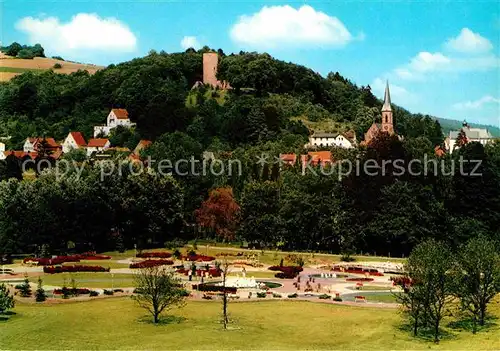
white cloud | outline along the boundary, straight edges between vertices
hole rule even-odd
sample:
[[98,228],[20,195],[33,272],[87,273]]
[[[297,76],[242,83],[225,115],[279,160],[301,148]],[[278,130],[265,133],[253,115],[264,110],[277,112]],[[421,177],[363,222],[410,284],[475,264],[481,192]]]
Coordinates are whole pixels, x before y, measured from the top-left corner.
[[201,47],[201,45],[198,40],[195,36],[184,36],[180,43],[181,47],[185,50],[189,48],[193,48],[197,50]]
[[93,51],[120,52],[130,52],[136,49],[137,41],[136,37],[124,23],[112,17],[106,18],[101,18],[97,14],[87,13],[79,13],[71,18],[69,22],[63,23],[56,17],[39,18],[27,17],[23,18],[16,23],[16,28],[21,31],[27,33],[30,43],[40,43],[48,50],[57,54],[72,53],[76,51]]
[[468,28],[463,28],[458,36],[454,38],[450,38],[446,43],[445,46],[448,50],[460,52],[465,53],[482,53],[489,52],[493,47],[492,43],[488,39],[483,37],[479,34],[472,31]]
[[230,30],[230,35],[233,41],[243,46],[255,48],[300,47],[341,47],[355,39],[363,40],[364,35],[360,34],[359,38],[354,38],[345,26],[338,18],[330,16],[308,5],[304,5],[297,9],[287,5],[282,6],[265,6],[258,12],[251,15],[242,15]]
[[476,110],[482,108],[484,105],[489,104],[495,104],[500,105],[500,98],[496,98],[490,95],[486,95],[477,100],[473,101],[469,101],[457,103],[452,106],[453,108],[458,110],[465,109],[474,109]]

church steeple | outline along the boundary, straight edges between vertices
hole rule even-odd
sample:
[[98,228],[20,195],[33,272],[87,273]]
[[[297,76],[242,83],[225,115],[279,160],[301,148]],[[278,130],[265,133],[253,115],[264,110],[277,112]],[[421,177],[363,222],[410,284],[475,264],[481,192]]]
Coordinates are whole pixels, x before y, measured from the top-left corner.
[[385,90],[384,101],[381,112],[382,112],[382,131],[387,132],[390,134],[394,134],[393,117],[393,115],[391,105],[390,93],[389,88],[388,81],[387,81]]
[[386,81],[386,85],[384,99],[384,103],[382,108],[382,112],[387,111],[392,111],[391,106],[390,92],[389,89],[388,81]]

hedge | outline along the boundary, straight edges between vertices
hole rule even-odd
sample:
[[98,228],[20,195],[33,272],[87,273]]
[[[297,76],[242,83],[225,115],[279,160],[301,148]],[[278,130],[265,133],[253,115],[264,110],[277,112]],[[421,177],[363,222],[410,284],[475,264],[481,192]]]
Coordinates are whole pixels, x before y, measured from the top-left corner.
[[44,273],[52,274],[70,272],[109,272],[111,268],[105,268],[101,266],[74,265],[72,266],[44,266],[43,269]]
[[130,269],[141,268],[146,268],[164,265],[173,265],[174,261],[170,260],[162,259],[158,259],[160,260],[146,260],[141,262],[135,263],[130,264],[129,267]]

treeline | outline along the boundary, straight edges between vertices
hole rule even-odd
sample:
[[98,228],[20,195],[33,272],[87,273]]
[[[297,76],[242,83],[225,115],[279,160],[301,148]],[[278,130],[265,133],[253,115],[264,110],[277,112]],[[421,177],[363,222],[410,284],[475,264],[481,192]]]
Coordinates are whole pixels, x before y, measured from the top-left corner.
[[32,59],[35,57],[45,57],[44,48],[40,44],[36,44],[32,46],[22,45],[14,41],[10,46],[0,47],[0,51],[9,56],[16,57],[22,59]]

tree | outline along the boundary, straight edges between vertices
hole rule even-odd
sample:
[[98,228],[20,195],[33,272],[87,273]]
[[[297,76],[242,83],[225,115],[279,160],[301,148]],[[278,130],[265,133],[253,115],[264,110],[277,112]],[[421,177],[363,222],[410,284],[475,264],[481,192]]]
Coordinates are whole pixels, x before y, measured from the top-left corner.
[[38,282],[38,286],[36,291],[35,292],[35,296],[36,302],[43,302],[46,300],[46,296],[45,291],[43,288],[42,281],[41,277],[39,277]]
[[445,307],[448,302],[452,289],[452,282],[449,272],[452,266],[452,257],[449,248],[443,243],[430,239],[416,246],[413,250],[408,259],[406,266],[406,270],[407,274],[403,280],[406,290],[406,295],[400,300],[404,307],[405,311],[413,325],[414,335],[416,335],[420,326],[432,328],[435,343],[439,342],[439,327],[445,312]]
[[206,228],[213,230],[216,234],[224,239],[232,239],[237,226],[240,208],[234,198],[232,188],[228,187],[223,188],[218,188],[211,191],[207,200],[203,202],[200,208],[196,212],[196,218],[199,225]]
[[6,285],[2,283],[1,285],[0,283],[0,314],[1,314],[8,310],[12,308],[14,308],[15,304],[14,299],[12,295],[10,295],[9,290],[8,290]]
[[460,148],[468,143],[468,139],[463,129],[462,128],[458,134],[456,142],[456,146]]
[[160,266],[142,268],[135,277],[135,285],[138,292],[133,298],[138,302],[139,306],[145,309],[152,314],[154,323],[158,323],[160,314],[165,310],[175,306],[179,307],[184,304],[185,292],[181,285],[181,280],[174,277],[174,273],[169,271],[164,267]]
[[19,51],[21,51],[23,47],[18,43],[17,42],[13,42],[10,46],[6,47],[5,53],[6,55],[15,57],[18,55]]
[[221,265],[222,275],[223,297],[223,321],[224,329],[227,329],[227,326],[229,322],[228,317],[228,291],[226,288],[227,275],[230,273],[229,266],[230,266],[228,261],[226,257]]
[[473,333],[476,333],[476,324],[483,326],[485,322],[486,311],[489,303],[500,291],[500,255],[496,243],[482,236],[470,239],[468,243],[461,248],[458,255],[457,262],[457,266],[455,270],[455,278],[454,293],[460,300],[462,309],[471,315],[473,322]]
[[23,284],[22,283],[19,289],[20,291],[20,295],[23,297],[29,297],[32,295],[32,291],[30,285],[27,275],[25,275],[25,278]]

